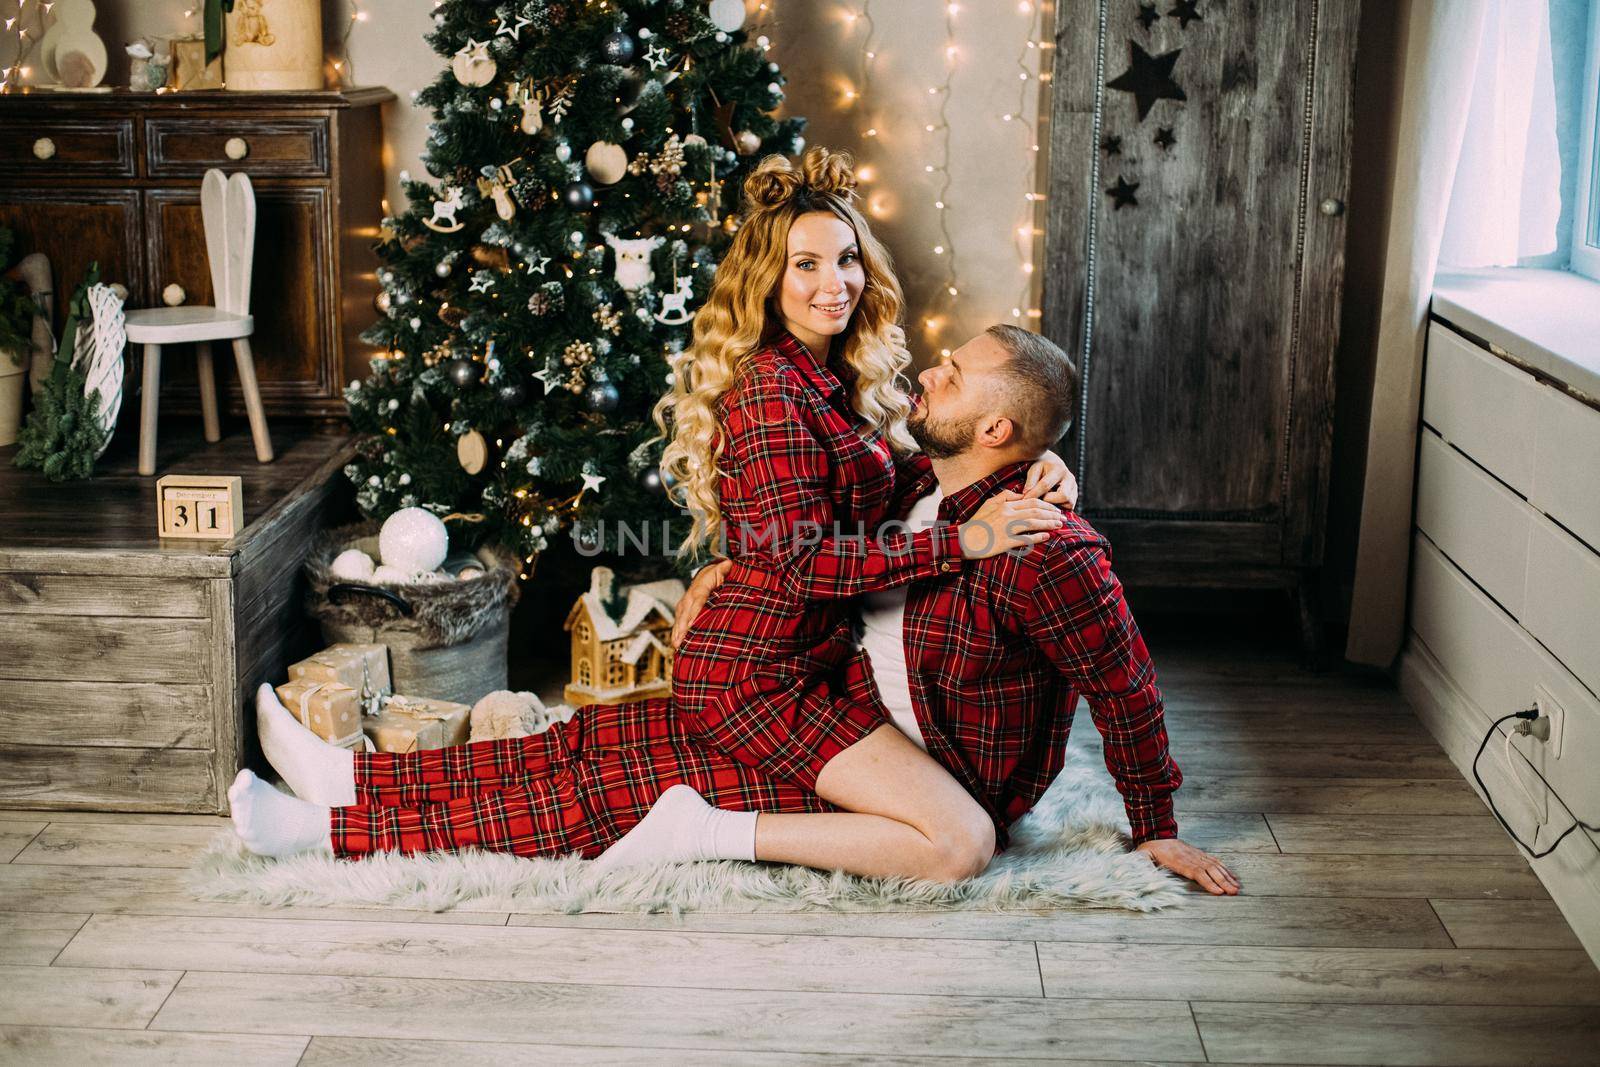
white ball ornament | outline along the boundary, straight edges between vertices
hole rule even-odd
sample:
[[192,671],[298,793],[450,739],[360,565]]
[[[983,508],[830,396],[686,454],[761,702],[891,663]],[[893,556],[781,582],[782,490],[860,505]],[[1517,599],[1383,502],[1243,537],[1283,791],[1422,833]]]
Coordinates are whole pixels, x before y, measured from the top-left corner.
[[744,25],[746,14],[744,0],[712,0],[708,10],[708,15],[713,24],[720,30],[730,33],[738,30]]
[[376,567],[371,577],[371,581],[378,584],[391,585],[407,584],[412,581],[412,574],[400,568],[386,565]]
[[633,118],[622,118],[620,125],[626,131],[631,131],[634,127],[635,124]]
[[366,581],[372,579],[375,569],[375,563],[367,553],[358,549],[347,549],[336,556],[330,566],[330,573],[335,577],[348,581]]
[[556,144],[555,151],[556,158],[561,162],[565,163],[569,161],[571,157],[571,146],[565,141],[561,141]]
[[412,506],[396,512],[385,520],[379,535],[379,554],[384,567],[395,568],[408,574],[436,570],[445,558],[448,550],[448,533],[442,521],[428,510]]
[[585,165],[591,177],[600,184],[607,185],[614,184],[625,175],[628,161],[626,151],[620,146],[610,142],[596,141],[588,150],[585,157]]

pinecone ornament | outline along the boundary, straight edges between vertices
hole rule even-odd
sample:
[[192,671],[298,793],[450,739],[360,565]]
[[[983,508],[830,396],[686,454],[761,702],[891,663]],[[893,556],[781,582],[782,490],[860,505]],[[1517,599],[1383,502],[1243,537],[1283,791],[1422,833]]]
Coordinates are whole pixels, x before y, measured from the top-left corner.
[[542,317],[552,310],[553,302],[550,296],[542,291],[535,291],[528,299],[528,311],[534,315]]
[[665,20],[664,25],[669,34],[680,39],[687,39],[692,35],[695,27],[694,20],[691,14],[684,10],[677,10],[668,14]]

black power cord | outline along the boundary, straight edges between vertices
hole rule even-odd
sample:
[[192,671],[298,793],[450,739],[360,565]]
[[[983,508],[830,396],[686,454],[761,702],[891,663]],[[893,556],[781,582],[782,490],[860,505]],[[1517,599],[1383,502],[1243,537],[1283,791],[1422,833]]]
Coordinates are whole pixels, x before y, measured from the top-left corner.
[[[1534,859],[1541,858],[1549,854],[1574,830],[1580,826],[1591,832],[1600,832],[1600,826],[1592,826],[1574,817],[1574,822],[1543,851],[1535,853],[1531,847],[1524,842],[1499,811],[1486,785],[1478,772],[1478,763],[1490,739],[1494,737],[1499,724],[1513,718],[1531,720],[1539,718],[1540,713],[1536,707],[1503,716],[1492,723],[1475,756],[1472,765],[1473,776],[1497,819],[1518,845]],[[1529,763],[1529,767],[1553,795],[1554,790],[1536,767]]]

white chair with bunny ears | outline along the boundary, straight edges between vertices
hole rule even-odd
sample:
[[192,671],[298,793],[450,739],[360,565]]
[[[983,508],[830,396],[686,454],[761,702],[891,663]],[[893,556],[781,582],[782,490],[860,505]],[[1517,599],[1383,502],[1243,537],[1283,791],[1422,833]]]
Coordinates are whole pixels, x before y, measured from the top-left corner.
[[273,453],[248,340],[254,329],[249,307],[255,228],[255,200],[250,180],[241,172],[228,177],[215,168],[205,173],[201,191],[202,215],[216,307],[186,306],[133,310],[126,312],[127,341],[143,346],[144,359],[140,418],[139,474],[154,475],[162,345],[194,342],[197,346],[197,371],[205,439],[212,443],[221,439],[211,342],[231,339],[258,462],[271,462]]

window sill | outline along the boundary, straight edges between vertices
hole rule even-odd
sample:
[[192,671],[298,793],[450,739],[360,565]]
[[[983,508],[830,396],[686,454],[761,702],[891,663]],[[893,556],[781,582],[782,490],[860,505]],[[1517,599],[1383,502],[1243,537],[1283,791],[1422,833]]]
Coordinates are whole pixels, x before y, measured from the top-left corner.
[[1590,397],[1600,398],[1600,282],[1567,271],[1523,268],[1488,268],[1471,270],[1442,271],[1436,276],[1432,299],[1432,314],[1467,332],[1484,339],[1522,363]]

